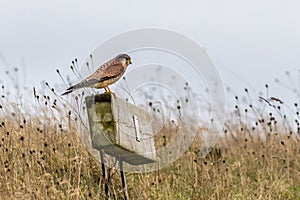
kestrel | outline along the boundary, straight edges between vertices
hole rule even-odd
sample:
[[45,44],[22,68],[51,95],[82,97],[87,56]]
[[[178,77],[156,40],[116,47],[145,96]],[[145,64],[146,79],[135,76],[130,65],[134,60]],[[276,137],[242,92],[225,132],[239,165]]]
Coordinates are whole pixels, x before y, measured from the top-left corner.
[[131,63],[131,57],[126,54],[121,54],[119,55],[100,66],[96,71],[84,80],[79,83],[72,86],[67,89],[65,93],[61,94],[64,95],[68,94],[80,88],[86,87],[90,87],[99,89],[100,88],[104,88],[107,93],[112,93],[108,86],[114,83],[120,79],[124,73],[126,69]]

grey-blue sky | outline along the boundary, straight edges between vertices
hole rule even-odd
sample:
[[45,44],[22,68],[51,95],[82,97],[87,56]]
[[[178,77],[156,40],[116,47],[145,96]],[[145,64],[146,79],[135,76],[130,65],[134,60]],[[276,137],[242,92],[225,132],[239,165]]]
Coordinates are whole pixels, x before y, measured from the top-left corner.
[[0,53],[5,59],[7,64],[0,63],[0,71],[15,66],[20,66],[24,60],[26,71],[27,84],[37,84],[42,80],[48,80],[54,83],[60,82],[54,70],[59,67],[65,74],[69,71],[68,66],[75,57],[82,61],[99,44],[112,36],[125,31],[145,27],[152,27],[165,28],[177,31],[189,37],[205,47],[209,55],[217,65],[226,84],[233,87],[242,86],[247,82],[256,89],[263,87],[264,83],[273,81],[275,77],[280,76],[287,69],[296,71],[300,65],[300,27],[300,2],[296,0],[269,0],[261,1],[257,0],[249,1],[230,0],[224,1],[211,0],[189,1],[140,1],[136,0],[118,1],[73,1],[69,0],[61,1],[40,1],[34,0],[20,1],[14,0],[8,1],[0,0]]

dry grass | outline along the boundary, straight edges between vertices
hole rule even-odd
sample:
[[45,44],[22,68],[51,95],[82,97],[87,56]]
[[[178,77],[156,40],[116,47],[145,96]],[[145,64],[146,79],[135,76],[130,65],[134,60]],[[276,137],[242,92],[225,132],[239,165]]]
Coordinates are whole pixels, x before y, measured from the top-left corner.
[[[216,146],[209,155],[204,158],[198,158],[198,151],[202,140],[197,137],[186,153],[177,161],[168,167],[152,173],[136,174],[127,174],[127,180],[130,199],[300,199],[300,167],[299,120],[298,105],[295,105],[296,127],[286,120],[284,111],[278,107],[272,107],[270,114],[266,107],[252,101],[247,90],[246,92],[249,100],[241,103],[237,97],[234,111],[225,124],[224,136],[220,138]],[[0,105],[0,199],[105,199],[104,184],[102,176],[101,167],[87,151],[78,138],[77,129],[73,128],[76,121],[76,116],[68,114],[65,105],[58,105],[61,100],[53,100],[46,94],[39,95],[35,90],[33,95],[35,100],[34,115],[29,115],[26,109],[22,108],[23,103],[8,100],[3,86],[3,93]],[[118,170],[110,169],[109,189],[113,199],[124,199]],[[157,136],[158,144],[163,145],[168,141],[167,133]],[[54,90],[47,84],[48,88],[55,94]]]
[[[197,157],[197,140],[180,159],[169,167],[156,172],[141,174],[127,174],[129,192],[131,199],[295,199],[300,198],[300,151],[299,142],[296,136],[287,134],[270,135],[265,139],[240,133],[234,137],[228,134],[219,141],[215,149],[205,158],[201,159]],[[104,199],[103,183],[100,167],[87,152],[80,142],[75,131],[71,130],[63,130],[57,126],[47,127],[43,129],[34,121],[22,123],[19,127],[7,121],[1,125],[0,141],[0,182],[1,186],[0,195],[1,199],[47,199]],[[114,199],[122,199],[122,192],[118,172],[113,172],[109,186]]]

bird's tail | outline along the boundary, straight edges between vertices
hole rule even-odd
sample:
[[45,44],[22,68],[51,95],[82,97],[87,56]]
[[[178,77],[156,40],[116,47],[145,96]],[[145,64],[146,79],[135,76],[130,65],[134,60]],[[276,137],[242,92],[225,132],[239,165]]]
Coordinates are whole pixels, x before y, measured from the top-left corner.
[[98,80],[94,79],[89,80],[87,79],[79,83],[70,87],[67,89],[66,90],[63,94],[60,95],[62,96],[68,94],[80,88],[86,87],[90,87],[94,84],[98,82]]
[[[66,90],[63,94],[60,95],[62,96],[68,94],[72,92],[77,89],[78,88],[76,88],[73,86],[72,86],[67,89]],[[76,86],[76,85],[75,84],[75,86]]]
[[62,94],[60,95],[62,96],[68,94],[74,91],[75,90],[71,88],[70,90],[69,88]]

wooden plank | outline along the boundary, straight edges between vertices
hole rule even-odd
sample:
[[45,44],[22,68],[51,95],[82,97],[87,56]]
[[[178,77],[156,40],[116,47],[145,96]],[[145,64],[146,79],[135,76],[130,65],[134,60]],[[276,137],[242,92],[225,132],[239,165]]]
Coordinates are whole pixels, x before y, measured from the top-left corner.
[[[148,112],[138,107],[112,95],[106,93],[93,96],[86,97],[86,103],[89,120],[92,144],[93,147],[99,150],[104,149],[106,153],[117,158],[121,157],[124,161],[134,165],[138,165],[148,163],[155,162],[156,155],[154,143],[152,127],[150,121],[150,116]],[[137,140],[136,129],[133,115],[138,121],[140,140]]]

